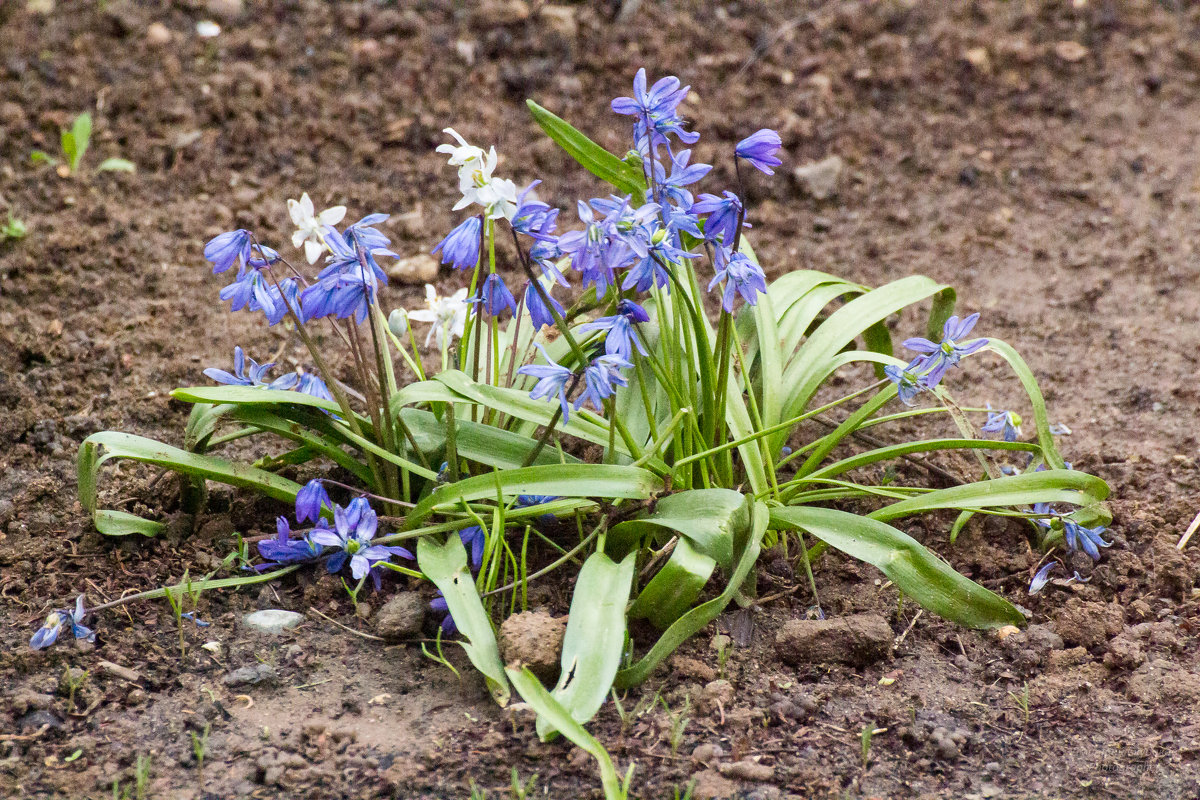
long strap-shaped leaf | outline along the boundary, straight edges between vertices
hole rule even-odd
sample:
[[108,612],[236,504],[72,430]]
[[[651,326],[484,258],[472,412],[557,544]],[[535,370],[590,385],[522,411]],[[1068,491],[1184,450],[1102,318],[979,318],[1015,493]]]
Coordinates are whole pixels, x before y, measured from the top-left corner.
[[421,501],[408,516],[409,528],[413,527],[440,508],[451,509],[464,502],[500,496],[536,495],[581,496],[615,499],[646,499],[663,489],[663,482],[650,471],[630,466],[581,463],[577,464],[547,465],[497,471],[475,476],[438,487]]
[[746,527],[749,521],[749,512],[744,495],[729,489],[714,488],[677,492],[661,499],[657,504],[652,514],[615,525],[607,535],[607,550],[616,557],[622,557],[648,535],[678,534],[691,540],[697,551],[713,558],[727,571],[733,566],[735,532]]
[[869,516],[877,520],[890,520],[934,510],[945,509],[963,510],[1030,505],[1037,503],[1064,503],[1082,507],[1094,505],[1103,501],[1109,493],[1109,486],[1101,479],[1086,473],[1070,470],[1047,470],[997,478],[934,491],[892,504],[872,512]]
[[[600,708],[609,692],[620,665],[626,637],[626,608],[631,590],[636,554],[632,553],[615,563],[602,552],[595,552],[584,562],[576,582],[564,638],[560,678],[552,694],[574,720],[582,724],[590,720]],[[536,726],[539,736],[545,741],[556,729],[549,718],[539,716]]]
[[451,534],[440,545],[434,536],[422,536],[417,543],[417,558],[420,569],[441,591],[450,614],[459,632],[469,641],[460,643],[472,664],[483,674],[494,699],[501,706],[506,706],[511,693],[506,678],[493,627],[476,589],[475,582],[468,567],[466,552],[459,535]]
[[282,501],[292,503],[301,487],[294,481],[254,467],[233,463],[216,457],[189,452],[148,438],[120,432],[107,431],[91,435],[81,444],[77,460],[80,503],[95,516],[97,500],[97,480],[100,467],[111,458],[122,458],[152,464],[189,476],[212,480],[243,488],[250,488],[260,493]]
[[1025,621],[1023,615],[1007,600],[963,576],[911,537],[881,521],[842,511],[811,506],[771,508],[771,527],[778,529],[801,529],[855,558],[876,566],[905,594],[929,610],[947,619],[971,628],[992,628],[1010,624],[1021,625]]

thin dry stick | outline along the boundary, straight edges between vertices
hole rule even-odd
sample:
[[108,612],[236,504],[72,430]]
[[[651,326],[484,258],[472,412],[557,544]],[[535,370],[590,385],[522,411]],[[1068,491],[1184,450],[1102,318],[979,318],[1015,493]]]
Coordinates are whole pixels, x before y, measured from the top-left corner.
[[1200,512],[1198,512],[1179,541],[1176,548],[1182,551],[1190,539],[1200,527]]
[[384,639],[381,637],[355,630],[333,619],[314,607],[310,607],[310,610],[328,621],[352,634],[371,640],[380,641]]

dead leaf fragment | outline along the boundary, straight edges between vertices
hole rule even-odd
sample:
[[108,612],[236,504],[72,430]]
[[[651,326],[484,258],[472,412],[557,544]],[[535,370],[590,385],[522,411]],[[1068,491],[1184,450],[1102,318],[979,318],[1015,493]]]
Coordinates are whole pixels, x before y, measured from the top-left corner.
[[1079,61],[1087,56],[1089,52],[1088,48],[1075,41],[1065,40],[1055,44],[1054,49],[1056,55],[1061,59],[1069,63],[1074,63]]

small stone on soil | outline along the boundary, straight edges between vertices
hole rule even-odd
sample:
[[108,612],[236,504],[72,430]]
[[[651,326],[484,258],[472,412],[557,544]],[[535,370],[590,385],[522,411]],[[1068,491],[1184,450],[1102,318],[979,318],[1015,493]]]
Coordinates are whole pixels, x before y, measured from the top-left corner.
[[374,626],[376,633],[386,639],[393,641],[405,640],[419,635],[425,622],[427,611],[427,604],[417,592],[399,592],[387,601],[375,615]]
[[722,764],[719,769],[722,775],[736,779],[759,783],[772,781],[776,772],[774,767],[762,764],[751,759],[744,759],[730,764]]
[[233,687],[248,685],[254,685],[265,682],[269,683],[274,682],[277,676],[275,668],[268,664],[259,664],[255,666],[247,666],[233,670],[226,675],[223,682],[226,686]]
[[815,664],[842,663],[854,666],[867,666],[886,657],[890,649],[893,636],[892,631],[886,620],[878,614],[864,613],[828,620],[789,620],[776,636],[776,652],[785,663],[795,666]]
[[397,260],[388,270],[388,277],[404,284],[418,285],[429,283],[436,279],[439,271],[439,261],[434,257],[427,254],[419,254]]
[[280,634],[299,625],[304,619],[304,615],[296,612],[277,609],[265,609],[246,614],[243,618],[243,624],[263,634],[276,635]]
[[838,182],[844,167],[844,162],[838,155],[832,155],[820,161],[808,163],[794,168],[793,175],[804,191],[816,200],[824,200],[836,194]]

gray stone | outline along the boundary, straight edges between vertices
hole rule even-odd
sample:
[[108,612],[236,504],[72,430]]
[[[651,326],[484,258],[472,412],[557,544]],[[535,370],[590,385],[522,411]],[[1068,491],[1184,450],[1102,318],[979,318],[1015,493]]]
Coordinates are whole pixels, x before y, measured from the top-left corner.
[[834,155],[817,162],[810,162],[796,168],[792,173],[806,193],[818,200],[824,200],[836,194],[838,182],[844,167],[844,162],[838,155]]
[[786,623],[776,636],[776,652],[785,663],[796,666],[815,664],[842,663],[854,666],[866,666],[887,657],[894,635],[886,620],[878,614],[864,613],[828,620],[813,620],[795,619]]
[[417,592],[399,592],[385,603],[375,615],[374,626],[376,633],[386,639],[394,641],[408,639],[420,634],[427,615],[427,604]]
[[261,633],[272,635],[280,634],[299,625],[305,618],[303,614],[286,610],[272,609],[265,609],[246,614],[243,618],[243,624]]
[[244,0],[207,0],[205,6],[208,12],[215,17],[226,20],[231,20],[241,16],[245,10],[245,5]]
[[226,675],[222,682],[227,686],[234,687],[249,685],[254,685],[266,682],[271,683],[276,679],[277,674],[273,666],[261,663],[254,666],[247,666],[233,670]]

